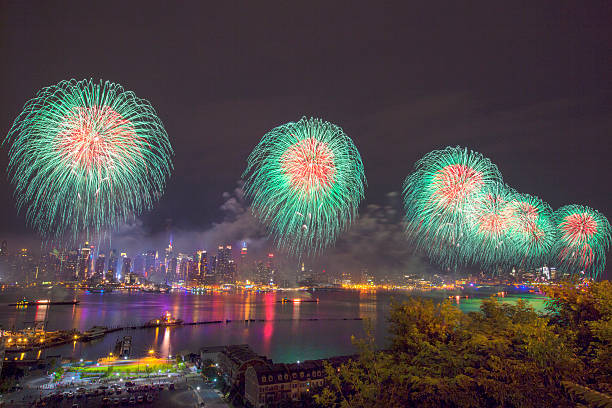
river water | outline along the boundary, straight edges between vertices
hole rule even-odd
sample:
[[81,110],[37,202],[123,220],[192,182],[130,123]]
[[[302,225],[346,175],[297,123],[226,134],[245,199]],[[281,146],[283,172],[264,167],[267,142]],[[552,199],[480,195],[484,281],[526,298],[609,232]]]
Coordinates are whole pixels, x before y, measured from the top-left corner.
[[[92,342],[76,342],[45,350],[43,356],[60,355],[64,358],[98,359],[112,351],[117,338],[127,335],[132,336],[133,356],[145,355],[147,350],[154,349],[158,355],[165,356],[190,351],[197,352],[201,347],[232,344],[248,344],[257,352],[265,355],[277,362],[290,362],[356,353],[351,343],[351,336],[364,336],[364,320],[341,320],[358,318],[371,319],[377,342],[381,347],[386,344],[388,323],[387,318],[392,298],[400,301],[408,296],[409,292],[366,292],[342,290],[331,292],[233,293],[194,294],[186,292],[173,292],[166,294],[135,292],[92,293],[62,289],[48,291],[26,292],[13,290],[0,292],[0,325],[5,329],[31,327],[36,321],[45,322],[48,330],[75,328],[82,332],[95,325],[116,326],[141,325],[148,321],[159,317],[166,311],[186,322],[220,320],[224,323],[164,328],[153,328],[117,331]],[[79,305],[30,306],[26,308],[9,307],[5,304],[24,298],[62,300],[75,298],[81,301]],[[478,310],[482,299],[490,294],[472,295],[468,298],[452,299],[465,312]],[[542,311],[546,300],[531,293],[506,295],[503,301],[513,302],[520,298],[527,299],[535,309]],[[278,303],[285,296],[292,298],[319,299],[318,303]],[[413,296],[425,296],[440,300],[454,294],[439,292],[413,293]],[[252,319],[267,321],[244,322]]]

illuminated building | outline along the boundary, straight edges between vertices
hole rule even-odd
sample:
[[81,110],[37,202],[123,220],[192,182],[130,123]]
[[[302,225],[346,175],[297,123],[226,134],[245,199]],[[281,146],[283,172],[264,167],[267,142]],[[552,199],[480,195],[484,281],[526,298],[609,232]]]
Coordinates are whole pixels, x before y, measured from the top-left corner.
[[266,262],[258,261],[256,264],[256,274],[254,279],[257,284],[264,285],[274,284],[275,282],[274,253],[269,253]]
[[117,277],[117,253],[116,249],[111,249],[110,254],[109,252],[109,257],[106,276],[106,280],[110,282],[116,281]]
[[144,276],[145,268],[145,256],[147,256],[143,253],[144,254],[138,254],[134,257],[132,267],[132,273],[133,273],[140,276]]
[[77,266],[76,277],[77,280],[81,279],[86,279],[90,270],[91,249],[88,242],[86,242],[84,247],[81,248]]
[[247,256],[248,254],[247,243],[243,241],[240,253],[240,263],[239,267],[240,271],[240,277],[241,279],[245,279],[249,276],[248,269],[248,263]]
[[104,270],[106,261],[105,256],[104,254],[99,254],[98,258],[96,259],[95,266],[94,271],[95,269],[95,278],[100,280],[104,279]]
[[236,266],[234,261],[232,258],[232,245],[226,245],[224,246],[218,246],[218,252],[215,273],[217,279],[217,283],[235,283]]
[[200,251],[199,258],[198,270],[199,280],[203,281],[205,275],[207,274],[208,270],[208,260],[207,251]]
[[62,264],[62,273],[63,279],[68,280],[77,280],[77,269],[79,257],[79,252],[76,250],[73,250],[62,256],[64,257]]
[[130,272],[131,274],[131,259],[127,257],[127,253],[121,253],[120,256],[122,260],[121,263],[121,270],[119,274],[118,272],[118,280],[121,280],[121,276],[126,277]]
[[178,278],[176,276],[177,267],[178,263],[177,262],[177,257],[173,257],[168,260],[168,266],[166,272],[166,280],[171,282]]
[[144,276],[148,278],[154,273],[156,265],[157,254],[155,251],[149,250],[144,254],[145,258],[144,272]]

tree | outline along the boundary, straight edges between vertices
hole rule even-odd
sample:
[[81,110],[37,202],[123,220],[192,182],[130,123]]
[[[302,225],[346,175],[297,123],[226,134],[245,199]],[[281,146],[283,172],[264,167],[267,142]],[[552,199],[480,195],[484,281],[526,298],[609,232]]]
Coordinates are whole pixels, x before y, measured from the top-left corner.
[[[612,377],[604,377],[612,365],[605,365],[610,359],[609,299],[612,294],[609,282],[588,286],[578,309],[574,305],[575,294],[563,290],[552,294],[551,306],[556,308],[558,314],[540,315],[524,301],[518,301],[515,305],[503,303],[494,297],[483,301],[480,312],[465,314],[449,302],[438,303],[420,298],[410,298],[405,302],[392,304],[390,318],[391,345],[389,350],[377,351],[369,331],[365,339],[353,340],[360,351],[359,358],[336,368],[327,365],[328,384],[315,398],[320,405],[340,407],[411,406],[436,407],[510,407],[575,406],[574,397],[566,391],[565,382],[587,386],[589,379],[596,384],[595,391],[605,391]],[[597,376],[593,379],[592,364],[597,364]]]

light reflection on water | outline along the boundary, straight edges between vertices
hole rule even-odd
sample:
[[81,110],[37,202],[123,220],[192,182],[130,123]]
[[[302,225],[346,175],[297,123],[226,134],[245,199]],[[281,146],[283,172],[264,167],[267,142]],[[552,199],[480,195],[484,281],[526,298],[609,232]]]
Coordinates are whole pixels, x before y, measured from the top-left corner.
[[[290,297],[319,298],[320,302],[283,303],[279,302],[287,293],[271,293],[199,294],[181,293],[159,294],[135,292],[129,293],[116,292],[99,294],[55,290],[51,293],[27,294],[28,299],[49,298],[53,300],[71,299],[76,296],[81,302],[78,306],[59,305],[32,307],[18,309],[14,307],[0,306],[0,323],[3,328],[23,328],[25,323],[47,319],[48,330],[75,328],[83,332],[95,325],[114,326],[139,325],[158,317],[167,310],[185,322],[222,320],[222,323],[165,328],[126,330],[111,333],[98,340],[87,343],[75,342],[43,351],[48,355],[91,359],[106,355],[113,349],[116,340],[125,335],[131,335],[134,355],[144,355],[151,347],[161,356],[198,350],[202,346],[248,343],[255,351],[280,362],[313,359],[355,353],[350,341],[351,335],[363,336],[363,321],[342,319],[371,319],[378,345],[384,346],[387,338],[387,317],[392,297],[401,302],[408,294],[404,292],[346,291],[305,293],[293,292]],[[502,301],[515,302],[520,297],[527,298],[537,310],[543,310],[545,300],[529,294],[518,296],[506,296]],[[459,299],[459,307],[466,312],[479,310],[482,298]],[[5,304],[23,298],[24,292],[0,292],[0,304]],[[420,295],[440,300],[450,295],[443,293],[425,293]]]

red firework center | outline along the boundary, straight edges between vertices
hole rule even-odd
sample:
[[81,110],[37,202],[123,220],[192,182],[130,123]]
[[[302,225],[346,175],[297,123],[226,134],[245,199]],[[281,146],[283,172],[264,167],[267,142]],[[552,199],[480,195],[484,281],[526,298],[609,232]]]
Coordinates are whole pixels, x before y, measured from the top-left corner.
[[329,189],[333,183],[336,171],[333,152],[329,147],[327,143],[321,142],[312,137],[298,141],[291,146],[282,154],[280,161],[281,167],[288,176],[291,186],[298,191],[307,194],[314,192]]
[[597,222],[592,215],[585,213],[576,213],[566,216],[560,226],[560,228],[563,232],[563,240],[573,245],[587,243],[597,232]]
[[482,207],[477,218],[478,228],[478,232],[492,236],[499,237],[506,232],[510,224],[513,214],[512,210],[506,201],[493,194],[487,194],[480,204]]
[[99,169],[112,167],[116,161],[126,160],[130,155],[122,154],[122,150],[127,149],[133,151],[139,138],[134,129],[131,122],[125,119],[109,106],[79,107],[66,116],[61,124],[61,130],[58,134],[58,150],[65,161],[74,168]]
[[435,190],[433,198],[438,206],[449,207],[453,208],[463,203],[464,200],[472,194],[478,191],[484,184],[482,173],[469,166],[461,164],[455,164],[444,167],[435,174],[433,178],[433,186]]

